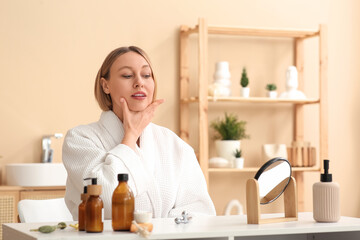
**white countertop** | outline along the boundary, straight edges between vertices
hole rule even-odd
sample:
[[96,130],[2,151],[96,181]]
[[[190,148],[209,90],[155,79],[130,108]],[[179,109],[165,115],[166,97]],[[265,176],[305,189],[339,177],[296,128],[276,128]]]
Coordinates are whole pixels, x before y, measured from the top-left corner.
[[[299,213],[299,221],[254,225],[250,225],[246,223],[246,216],[242,215],[207,217],[196,217],[192,219],[190,223],[176,225],[173,218],[161,219],[151,219],[154,225],[154,229],[149,239],[169,239],[210,238],[221,237],[225,239],[234,239],[234,237],[274,235],[310,234],[321,233],[348,232],[360,232],[360,218],[342,217],[338,223],[318,223],[313,220],[312,213]],[[37,228],[46,224],[38,223],[13,223],[3,224],[3,239],[39,239],[43,240],[68,239],[144,239],[135,234],[127,232],[114,232],[111,227],[111,220],[104,221],[104,231],[101,233],[93,233],[79,232],[69,226],[64,230],[57,230],[53,233],[47,234],[36,232],[30,232],[29,229]],[[280,216],[278,215],[268,215],[266,216]]]

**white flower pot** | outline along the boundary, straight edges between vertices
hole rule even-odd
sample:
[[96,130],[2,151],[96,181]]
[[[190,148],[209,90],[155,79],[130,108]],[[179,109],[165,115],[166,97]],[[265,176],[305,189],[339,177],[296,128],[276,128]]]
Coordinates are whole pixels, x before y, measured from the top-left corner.
[[277,91],[268,91],[267,93],[267,97],[272,98],[277,98]]
[[234,164],[233,163],[235,158],[234,154],[235,154],[236,149],[240,150],[240,140],[216,140],[215,143],[216,151],[218,156],[227,159],[229,162],[231,168]]
[[234,165],[234,167],[239,169],[243,169],[244,165],[244,158],[242,157],[240,158],[235,158]]
[[241,97],[248,98],[250,94],[250,88],[248,87],[242,87],[241,90]]

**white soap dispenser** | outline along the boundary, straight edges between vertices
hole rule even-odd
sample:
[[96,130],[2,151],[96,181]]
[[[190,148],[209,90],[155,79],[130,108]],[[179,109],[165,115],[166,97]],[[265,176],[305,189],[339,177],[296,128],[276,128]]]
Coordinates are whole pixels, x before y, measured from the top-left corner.
[[321,181],[314,184],[313,187],[313,215],[314,219],[318,222],[337,222],[340,218],[340,195],[339,184],[335,182],[332,182],[332,174],[329,174],[328,170],[329,168],[329,160],[324,160],[324,174],[321,174]]

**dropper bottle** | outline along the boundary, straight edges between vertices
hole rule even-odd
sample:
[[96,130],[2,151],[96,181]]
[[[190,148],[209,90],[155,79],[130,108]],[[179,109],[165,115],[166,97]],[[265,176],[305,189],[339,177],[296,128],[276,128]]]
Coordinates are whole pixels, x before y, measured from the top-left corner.
[[86,202],[88,198],[87,190],[87,186],[84,186],[84,191],[82,195],[81,193],[81,198],[82,202],[79,204],[78,211],[78,223],[79,225],[78,230],[81,231],[85,231],[85,227],[86,213]]
[[337,222],[340,218],[340,193],[339,184],[332,181],[332,174],[329,173],[329,160],[324,160],[324,172],[325,173],[321,174],[320,182],[315,183],[313,186],[313,215],[314,219],[318,222]]
[[100,197],[102,190],[101,185],[97,185],[97,178],[91,178],[93,184],[88,186],[88,191],[89,197],[87,201],[86,202],[86,209],[85,228],[86,232],[90,232],[94,233],[103,231],[103,202],[101,198]]

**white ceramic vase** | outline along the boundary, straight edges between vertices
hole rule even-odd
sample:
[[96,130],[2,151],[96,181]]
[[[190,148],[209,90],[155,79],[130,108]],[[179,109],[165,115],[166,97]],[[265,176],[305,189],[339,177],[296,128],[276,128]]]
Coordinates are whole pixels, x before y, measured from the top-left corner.
[[222,96],[230,96],[231,94],[231,88],[230,90],[231,84],[231,80],[230,82],[231,75],[229,69],[229,63],[225,61],[221,61],[216,63],[216,67],[214,75],[214,82],[212,83],[222,86],[220,89],[218,86],[219,91],[215,94],[213,95]]
[[212,83],[214,84],[209,85],[208,90],[208,95],[211,96],[216,97],[227,96],[231,93],[229,93],[229,88],[221,84],[214,82],[216,83]]
[[236,151],[240,149],[240,145],[241,141],[239,140],[216,140],[215,143],[216,151],[218,156],[227,159],[229,162],[229,167],[233,167],[234,165],[234,161],[235,157],[234,155]]
[[250,88],[248,87],[242,87],[241,90],[241,97],[248,98],[250,94]]
[[267,91],[267,97],[274,99],[277,98],[277,91]]

